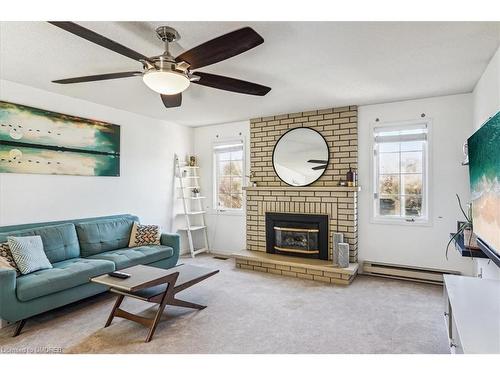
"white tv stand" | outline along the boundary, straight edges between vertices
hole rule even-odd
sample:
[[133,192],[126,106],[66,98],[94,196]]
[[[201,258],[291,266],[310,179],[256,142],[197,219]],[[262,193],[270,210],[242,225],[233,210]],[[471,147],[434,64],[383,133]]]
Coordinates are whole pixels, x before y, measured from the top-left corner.
[[447,326],[451,354],[475,354],[500,353],[500,280],[494,280],[452,275],[444,275],[444,294],[445,304],[444,313]]

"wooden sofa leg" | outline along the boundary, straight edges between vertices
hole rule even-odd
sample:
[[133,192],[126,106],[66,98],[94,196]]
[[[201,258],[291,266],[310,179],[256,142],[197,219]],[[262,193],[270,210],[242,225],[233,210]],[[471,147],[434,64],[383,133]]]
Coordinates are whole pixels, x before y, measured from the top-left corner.
[[26,322],[26,319],[21,319],[23,320],[18,321],[15,331],[13,335],[13,337],[15,337],[19,335],[24,326]]

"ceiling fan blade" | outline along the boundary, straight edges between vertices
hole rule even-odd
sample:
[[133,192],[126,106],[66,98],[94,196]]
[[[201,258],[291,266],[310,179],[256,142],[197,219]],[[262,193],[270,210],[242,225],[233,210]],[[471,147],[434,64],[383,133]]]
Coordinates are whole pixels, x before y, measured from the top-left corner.
[[199,72],[195,72],[194,75],[200,77],[200,79],[196,81],[191,81],[194,83],[210,87],[228,91],[252,95],[263,96],[267,94],[271,89],[269,87],[250,82],[228,77],[207,73]]
[[311,159],[307,161],[308,163],[321,164],[326,164],[327,162],[327,160],[319,160],[315,159]]
[[310,168],[313,170],[317,170],[326,169],[327,167],[326,163],[325,165],[321,165],[314,167]]
[[181,106],[182,100],[182,92],[178,94],[170,95],[166,95],[162,94],[160,95],[163,102],[166,108],[178,107]]
[[125,72],[103,74],[97,75],[85,76],[70,78],[51,81],[54,83],[63,84],[67,84],[87,82],[116,79],[129,77],[138,76],[142,75],[142,72],[135,71]]
[[195,69],[216,63],[220,61],[225,60],[251,49],[263,43],[264,39],[250,27],[246,27],[241,29],[228,33],[204,43],[183,53],[176,58],[176,62],[184,61],[190,64],[190,69]]
[[137,61],[143,60],[150,61],[149,58],[137,52],[114,41],[95,32],[77,24],[76,23],[64,21],[65,22],[57,21],[49,21],[49,23],[62,29],[78,36],[103,47],[130,58]]

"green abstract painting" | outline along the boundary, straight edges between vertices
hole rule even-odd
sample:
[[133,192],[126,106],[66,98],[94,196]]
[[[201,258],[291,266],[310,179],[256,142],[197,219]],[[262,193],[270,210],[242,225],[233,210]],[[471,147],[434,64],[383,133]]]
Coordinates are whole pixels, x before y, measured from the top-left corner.
[[120,126],[99,121],[72,116],[12,103],[0,101],[0,173],[25,173],[48,174],[94,176],[120,176]]

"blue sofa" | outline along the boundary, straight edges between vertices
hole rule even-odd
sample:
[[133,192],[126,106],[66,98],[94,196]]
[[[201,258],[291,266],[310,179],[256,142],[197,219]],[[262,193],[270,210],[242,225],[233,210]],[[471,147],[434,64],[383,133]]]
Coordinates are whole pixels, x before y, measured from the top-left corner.
[[0,268],[0,318],[12,322],[19,322],[14,335],[19,335],[26,319],[41,313],[106,291],[107,287],[89,282],[90,278],[124,268],[141,264],[167,269],[176,265],[179,257],[179,234],[161,234],[161,245],[127,248],[133,223],[140,220],[134,215],[121,215],[53,222],[8,226],[0,227],[0,243],[7,241],[7,236],[27,236],[40,235],[44,245],[44,250],[53,268],[39,271],[17,277],[14,269]]

